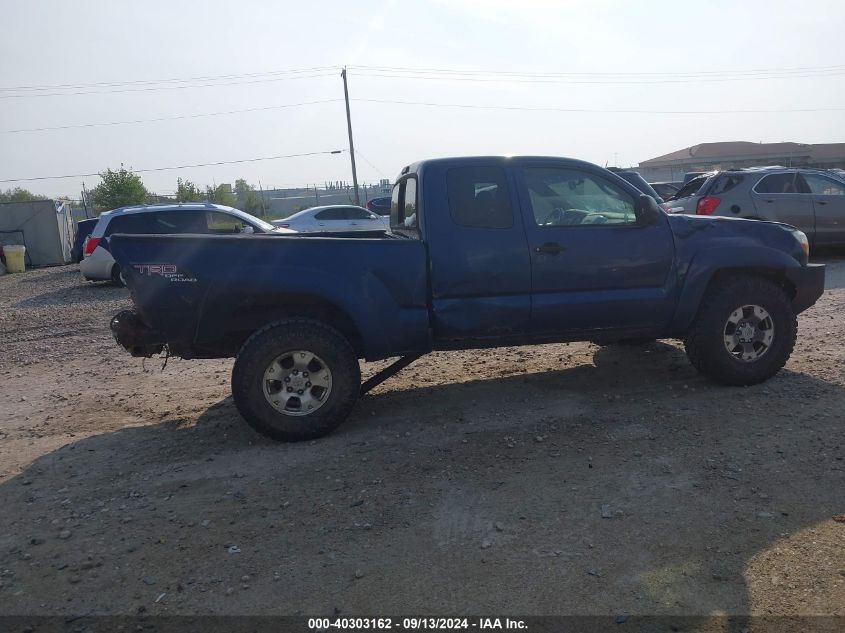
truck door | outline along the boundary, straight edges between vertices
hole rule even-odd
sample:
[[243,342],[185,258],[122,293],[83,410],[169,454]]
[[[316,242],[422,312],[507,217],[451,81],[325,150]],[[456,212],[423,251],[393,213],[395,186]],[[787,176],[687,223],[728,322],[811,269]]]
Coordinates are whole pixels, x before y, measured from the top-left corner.
[[667,218],[662,215],[656,224],[644,224],[635,216],[635,195],[607,177],[599,169],[552,162],[525,163],[521,171],[520,196],[531,259],[532,280],[531,330],[536,334],[593,330],[660,327],[668,322],[674,310],[673,280],[674,242]]
[[527,333],[529,326],[530,304],[530,261],[524,232],[511,178],[501,163],[490,162],[449,168],[440,166],[430,168],[423,180],[426,186],[424,201],[445,201],[447,209],[424,206],[422,217],[428,243],[431,270],[432,320],[435,337],[442,341],[506,336]]

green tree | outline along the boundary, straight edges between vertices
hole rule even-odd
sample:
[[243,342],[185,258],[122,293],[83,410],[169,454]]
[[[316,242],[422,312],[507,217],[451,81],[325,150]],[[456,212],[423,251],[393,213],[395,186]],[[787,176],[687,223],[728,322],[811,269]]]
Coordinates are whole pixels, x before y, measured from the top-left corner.
[[242,210],[253,215],[261,215],[263,211],[262,203],[258,193],[255,191],[255,187],[249,184],[243,179],[237,179],[235,182],[235,191],[237,199],[237,203]]
[[27,202],[47,199],[45,196],[31,193],[27,190],[17,187],[13,189],[0,190],[0,203],[5,202]]
[[217,204],[228,206],[233,206],[236,204],[236,200],[230,186],[221,184],[216,187],[206,186],[206,199],[210,202]]
[[177,178],[177,183],[176,200],[179,202],[199,202],[205,200],[205,197],[198,187],[193,182]]
[[105,172],[100,172],[102,182],[91,191],[91,199],[96,210],[103,211],[125,206],[145,203],[148,198],[148,193],[140,177],[128,170],[121,164],[120,169],[114,170],[107,168]]

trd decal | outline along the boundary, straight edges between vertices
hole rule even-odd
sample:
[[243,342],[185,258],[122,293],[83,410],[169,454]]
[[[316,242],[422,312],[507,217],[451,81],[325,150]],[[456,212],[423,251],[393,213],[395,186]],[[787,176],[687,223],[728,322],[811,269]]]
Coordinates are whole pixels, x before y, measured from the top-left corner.
[[186,271],[180,272],[175,264],[133,264],[132,267],[142,276],[149,276],[147,277],[159,276],[171,282],[196,282],[197,280],[192,274]]

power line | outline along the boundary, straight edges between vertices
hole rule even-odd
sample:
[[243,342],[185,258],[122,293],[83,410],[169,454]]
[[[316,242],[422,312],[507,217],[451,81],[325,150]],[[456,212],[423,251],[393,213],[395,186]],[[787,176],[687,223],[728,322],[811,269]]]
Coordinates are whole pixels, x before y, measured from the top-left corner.
[[678,72],[674,71],[654,72],[633,72],[629,69],[616,72],[539,72],[488,70],[451,69],[439,68],[405,67],[353,65],[348,65],[350,69],[369,71],[426,74],[438,73],[460,75],[474,75],[540,77],[608,77],[621,76],[628,77],[653,76],[694,77],[704,75],[721,75],[725,76],[775,74],[805,74],[809,72],[824,72],[833,71],[840,72],[845,70],[845,65],[750,69],[740,70],[694,71]]
[[409,101],[356,98],[351,101],[386,104],[469,109],[521,111],[584,113],[625,114],[690,114],[694,115],[709,114],[739,114],[748,113],[752,114],[839,111],[845,111],[845,107],[783,109],[709,110],[629,110],[546,107],[514,106],[444,103]]
[[[836,76],[845,73],[845,65],[679,72],[632,72],[628,70],[607,72],[540,72],[382,66],[350,65],[362,77],[488,82],[603,84],[646,84],[735,81]],[[0,99],[6,99],[154,91],[237,85],[334,76],[341,66],[319,66],[308,68],[234,74],[107,82],[31,85],[0,87],[0,92],[24,92],[24,94],[0,94]],[[584,78],[601,78],[598,80],[588,80]]]
[[109,94],[139,92],[150,92],[164,90],[177,90],[236,85],[242,85],[302,79],[309,79],[335,76],[335,72],[330,73],[324,73],[257,79],[245,81],[235,81],[189,85],[175,85],[133,88],[123,88],[115,90],[90,90],[71,92],[53,92],[29,94],[0,95],[0,99],[36,98],[58,96],[71,96],[95,94]]
[[344,99],[336,98],[297,103],[255,107],[251,108],[218,112],[177,115],[147,119],[141,119],[121,121],[99,122],[35,128],[25,128],[6,130],[0,130],[0,134],[12,134],[30,132],[52,131],[70,129],[149,123],[166,121],[218,116],[290,108],[336,102],[342,101]]
[[175,78],[144,80],[136,80],[109,82],[102,82],[71,84],[57,84],[7,87],[0,87],[0,91],[32,90],[37,91],[60,89],[68,89],[102,87],[116,87],[141,84],[154,84],[176,82],[188,82],[222,80],[229,79],[291,74],[293,75],[305,73],[332,71],[340,68],[336,66],[323,66],[300,69],[293,69],[248,73]]
[[438,81],[451,81],[493,83],[531,83],[554,84],[601,85],[640,85],[725,82],[804,78],[838,76],[845,74],[845,68],[840,70],[824,73],[797,75],[730,76],[726,77],[700,78],[646,79],[640,80],[614,79],[592,80],[575,79],[560,77],[537,77],[517,75],[513,76],[485,76],[445,74],[441,75],[420,73],[372,72],[356,72],[359,77]]
[[[162,167],[128,170],[134,173],[159,172],[163,171],[212,166],[246,163],[262,161],[332,154],[339,154],[347,150],[340,150],[322,151],[283,155],[242,159],[175,166]],[[100,176],[99,172],[91,173],[67,175],[0,179],[0,183],[36,181],[43,180],[87,177]]]

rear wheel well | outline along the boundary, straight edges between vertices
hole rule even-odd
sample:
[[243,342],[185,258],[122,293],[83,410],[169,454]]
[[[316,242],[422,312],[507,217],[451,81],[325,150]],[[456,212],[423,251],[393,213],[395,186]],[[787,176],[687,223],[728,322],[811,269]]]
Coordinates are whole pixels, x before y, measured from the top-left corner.
[[359,330],[350,316],[344,311],[333,304],[320,298],[307,295],[292,294],[292,295],[275,296],[268,300],[237,306],[231,314],[231,323],[226,341],[237,349],[257,330],[275,321],[292,318],[309,318],[334,328],[346,338],[360,358],[363,352],[363,340]]

